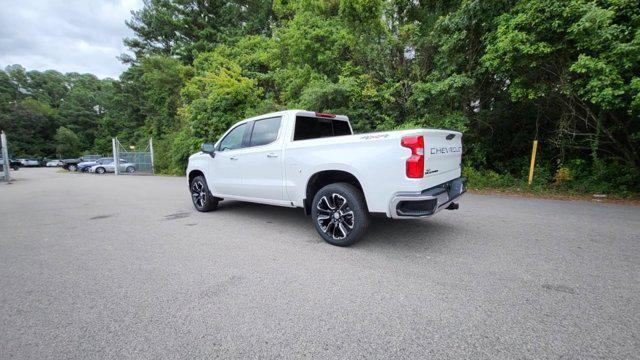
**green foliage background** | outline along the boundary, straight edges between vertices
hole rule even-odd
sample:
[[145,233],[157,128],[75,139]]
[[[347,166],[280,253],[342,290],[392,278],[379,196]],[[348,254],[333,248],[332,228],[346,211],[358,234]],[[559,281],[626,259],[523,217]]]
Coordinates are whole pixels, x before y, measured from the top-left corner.
[[0,72],[0,125],[10,136],[14,156],[75,156],[81,151],[108,153],[113,135],[130,144],[144,143],[150,135],[155,139],[158,170],[168,173],[182,173],[188,156],[204,140],[214,140],[233,123],[252,115],[283,109],[301,108],[349,115],[357,132],[414,127],[442,127],[465,132],[464,172],[475,186],[522,187],[527,173],[532,139],[540,140],[535,188],[579,192],[602,192],[634,197],[640,190],[640,9],[637,0],[414,1],[410,0],[239,0],[146,0],[144,8],[133,13],[127,24],[137,35],[123,40],[133,53],[120,59],[131,66],[117,79],[101,80],[90,74],[27,71],[16,64]]

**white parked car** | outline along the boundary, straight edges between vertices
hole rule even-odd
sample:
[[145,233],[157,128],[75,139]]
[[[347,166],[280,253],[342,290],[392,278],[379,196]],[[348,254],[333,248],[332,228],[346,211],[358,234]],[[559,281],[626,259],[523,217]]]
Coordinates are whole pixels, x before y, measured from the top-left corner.
[[301,207],[311,216],[318,232],[324,240],[334,245],[345,246],[352,244],[363,234],[369,222],[369,213],[381,213],[391,218],[417,218],[431,216],[443,209],[458,209],[457,200],[465,191],[461,174],[462,134],[453,130],[415,129],[353,135],[347,116],[317,113],[300,110],[290,110],[260,116],[240,121],[229,129],[216,144],[204,143],[200,152],[190,156],[186,174],[194,206],[199,212],[214,210],[222,199],[229,199],[290,207]]
[[[102,174],[107,173],[107,172],[111,173],[115,172],[115,168],[116,168],[115,164],[112,160],[110,163],[102,164],[97,164],[89,168],[89,172],[93,173]],[[135,164],[127,162],[120,161],[119,166],[119,172],[134,173],[136,170]]]
[[46,167],[58,167],[64,165],[64,163],[60,160],[51,160],[46,163]]
[[22,166],[27,167],[36,167],[41,165],[37,159],[21,159]]

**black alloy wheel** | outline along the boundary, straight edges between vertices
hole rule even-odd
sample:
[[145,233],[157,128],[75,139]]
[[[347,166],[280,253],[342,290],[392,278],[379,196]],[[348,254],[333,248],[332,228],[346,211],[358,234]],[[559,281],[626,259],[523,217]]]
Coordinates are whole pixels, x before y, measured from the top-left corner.
[[196,176],[191,182],[190,187],[190,191],[192,199],[194,206],[198,211],[203,212],[207,212],[216,209],[219,201],[219,199],[211,195],[208,188],[206,181],[203,176]]
[[369,216],[362,192],[357,188],[350,184],[346,183],[336,183],[325,186],[314,196],[313,205],[311,210],[316,229],[322,238],[329,243],[338,246],[348,246],[353,244],[360,238],[367,228],[369,220]]

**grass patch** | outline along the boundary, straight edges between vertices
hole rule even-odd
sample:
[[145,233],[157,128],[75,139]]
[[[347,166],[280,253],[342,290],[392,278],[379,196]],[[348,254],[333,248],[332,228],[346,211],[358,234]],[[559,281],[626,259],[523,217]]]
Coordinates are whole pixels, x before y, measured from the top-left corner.
[[[549,197],[590,198],[594,195],[604,195],[611,199],[625,199],[636,200],[640,199],[640,194],[623,185],[591,178],[581,177],[574,177],[567,175],[565,170],[558,175],[551,176],[543,169],[534,177],[534,181],[529,185],[526,176],[517,177],[508,173],[501,174],[492,170],[480,170],[465,166],[463,170],[463,176],[467,178],[467,187],[481,192],[488,191],[535,195]],[[628,181],[625,174],[619,174],[619,181]]]

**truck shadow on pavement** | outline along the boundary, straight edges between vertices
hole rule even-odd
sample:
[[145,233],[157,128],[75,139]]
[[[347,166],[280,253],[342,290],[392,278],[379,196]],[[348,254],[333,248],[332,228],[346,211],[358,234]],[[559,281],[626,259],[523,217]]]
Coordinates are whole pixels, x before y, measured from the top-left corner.
[[[369,227],[363,238],[351,247],[363,249],[371,249],[389,247],[397,249],[413,250],[426,249],[433,250],[439,248],[456,239],[460,228],[438,219],[407,219],[399,220],[390,219],[382,214],[372,214],[370,220]],[[290,208],[243,202],[229,201],[224,201],[220,203],[218,211],[246,217],[249,222],[263,222],[273,224],[289,231],[294,231],[299,234],[298,238],[305,238],[311,243],[325,243],[318,235],[310,217],[306,215],[301,208]]]

